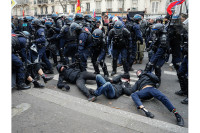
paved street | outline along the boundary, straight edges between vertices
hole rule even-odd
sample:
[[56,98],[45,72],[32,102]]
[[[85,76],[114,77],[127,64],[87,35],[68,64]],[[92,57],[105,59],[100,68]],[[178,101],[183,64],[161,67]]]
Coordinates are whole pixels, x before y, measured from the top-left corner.
[[[71,88],[69,92],[62,91],[56,87],[58,77],[58,73],[54,67],[54,79],[46,84],[45,89],[41,89],[33,88],[29,90],[19,91],[13,90],[12,95],[12,133],[60,133],[64,132],[75,133],[86,133],[90,132],[99,133],[110,133],[149,132],[152,130],[148,127],[148,123],[158,122],[157,127],[160,131],[164,131],[164,129],[161,130],[159,126],[166,125],[167,129],[169,123],[171,128],[168,132],[175,131],[176,128],[178,133],[183,130],[186,131],[188,126],[188,105],[184,105],[179,102],[186,97],[176,96],[173,92],[180,90],[178,79],[174,70],[170,67],[168,63],[166,63],[162,68],[162,82],[159,90],[166,95],[177,109],[184,119],[186,128],[179,128],[176,124],[176,120],[172,113],[167,110],[162,103],[155,99],[143,102],[144,106],[155,115],[154,121],[151,121],[150,118],[143,117],[144,115],[142,111],[137,109],[131,98],[124,95],[117,99],[110,100],[103,96],[99,96],[95,102],[93,103],[88,102],[86,97],[81,93],[75,85],[70,85]],[[147,62],[147,55],[146,53],[142,64],[133,65],[135,70],[130,72],[132,86],[138,79],[134,72],[139,69],[144,69]],[[130,122],[134,122],[134,118],[132,116],[142,121],[141,123],[147,122],[144,127],[140,125],[140,123],[131,125]],[[96,85],[94,81],[87,81],[87,87],[89,88],[96,89]],[[111,59],[107,57],[106,61],[110,75],[112,70],[111,63]],[[90,60],[88,62],[88,72],[94,72],[93,67]],[[121,66],[117,68],[118,74],[123,73]],[[121,115],[126,114],[127,116]],[[150,130],[145,130],[145,128]]]

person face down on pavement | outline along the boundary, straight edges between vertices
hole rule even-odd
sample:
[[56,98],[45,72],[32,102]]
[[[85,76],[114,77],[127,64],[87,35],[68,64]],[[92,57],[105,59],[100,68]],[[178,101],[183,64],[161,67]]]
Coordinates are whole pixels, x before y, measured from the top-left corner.
[[180,114],[176,111],[176,109],[172,104],[168,98],[161,92],[156,88],[156,83],[160,82],[159,81],[158,77],[152,73],[148,73],[142,70],[138,70],[136,73],[139,79],[138,80],[132,88],[134,93],[131,94],[132,99],[135,103],[138,109],[141,109],[145,113],[147,117],[153,118],[155,116],[145,108],[141,101],[142,100],[148,100],[154,97],[155,98],[162,102],[169,111],[174,113],[175,116],[177,120],[177,124],[180,126],[184,126],[184,121]]
[[85,84],[87,80],[95,80],[96,76],[95,74],[87,72],[88,71],[84,71],[82,72],[78,67],[77,69],[76,64],[67,65],[63,65],[59,64],[57,66],[57,70],[59,73],[59,77],[58,81],[57,86],[59,89],[66,90],[66,91],[70,90],[70,86],[63,82],[66,81],[72,84],[76,84],[76,85],[79,89],[88,99],[88,101],[92,101],[96,100],[96,97],[90,94],[88,89]]
[[130,96],[132,92],[132,89],[130,83],[130,78],[129,74],[127,74],[119,75],[115,77],[114,76],[112,80],[108,79],[110,78],[106,78],[102,77],[100,74],[96,75],[97,89],[95,90],[91,89],[89,90],[91,94],[97,96],[95,97],[102,95],[100,94],[104,94],[108,99],[112,99],[117,98],[124,94],[127,94],[125,95]]

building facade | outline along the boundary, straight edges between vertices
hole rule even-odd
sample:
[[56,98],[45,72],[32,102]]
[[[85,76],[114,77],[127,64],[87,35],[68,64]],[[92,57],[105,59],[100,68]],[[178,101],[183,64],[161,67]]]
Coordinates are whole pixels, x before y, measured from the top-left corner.
[[[94,12],[95,10],[96,16],[101,16],[102,11],[103,12],[126,12],[129,7],[131,11],[145,11],[146,16],[150,16],[165,15],[167,14],[166,9],[169,3],[173,1],[174,0],[80,0],[81,2],[81,12],[84,14],[93,14],[93,10]],[[65,13],[63,14],[75,13],[76,5],[77,0],[17,0],[17,4],[12,10],[12,15],[22,16],[24,10],[24,15],[39,16],[49,15],[53,13],[59,13],[57,14]]]

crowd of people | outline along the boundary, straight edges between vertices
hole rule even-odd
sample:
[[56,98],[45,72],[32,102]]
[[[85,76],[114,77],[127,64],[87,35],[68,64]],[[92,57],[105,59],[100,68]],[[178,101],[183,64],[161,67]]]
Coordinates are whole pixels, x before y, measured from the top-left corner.
[[[29,16],[20,19],[12,17],[12,73],[16,73],[16,86],[18,90],[31,89],[30,83],[32,82],[37,89],[46,87],[38,81],[41,77],[46,83],[54,78],[45,74],[54,74],[54,66],[58,70],[59,76],[57,87],[67,91],[71,89],[68,83],[75,84],[88,99],[88,101],[95,101],[102,93],[109,99],[117,98],[124,94],[132,97],[138,109],[142,109],[147,117],[153,118],[155,116],[143,106],[141,100],[148,100],[154,97],[163,103],[169,111],[174,113],[178,126],[184,126],[184,121],[170,101],[163,93],[158,90],[161,83],[161,69],[165,62],[168,62],[170,55],[172,56],[172,62],[177,74],[181,90],[174,93],[181,96],[187,96],[181,103],[188,104],[188,18],[186,14],[172,15],[173,16],[166,15],[164,18],[160,16],[155,19],[145,19],[141,14],[136,14],[132,17],[130,17],[127,10],[127,15],[122,17],[119,16],[109,17],[105,14],[100,21],[90,15],[84,15],[80,13],[70,16],[52,14],[50,18],[36,18]],[[136,73],[139,79],[134,85],[130,86],[130,75],[133,71],[136,63],[142,64],[145,50],[148,54],[148,62],[144,70],[139,69]],[[97,90],[90,89],[85,86],[86,80],[94,80],[97,84]],[[109,74],[105,60],[107,58],[112,58],[112,73]],[[89,57],[90,58],[95,72],[93,73],[87,71],[87,62]],[[115,76],[117,73],[117,67],[123,65],[124,74]],[[99,65],[101,66],[104,75],[100,75]],[[109,79],[110,75],[115,77]],[[52,63],[49,61],[52,57]],[[155,70],[155,74],[151,73]]]

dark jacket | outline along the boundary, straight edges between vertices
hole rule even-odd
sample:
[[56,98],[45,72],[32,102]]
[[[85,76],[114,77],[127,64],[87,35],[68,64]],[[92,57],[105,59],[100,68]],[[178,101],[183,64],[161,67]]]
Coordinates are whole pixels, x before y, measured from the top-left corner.
[[75,83],[77,79],[80,75],[80,71],[81,73],[80,69],[68,67],[69,68],[65,67],[62,72],[59,73],[59,77],[57,85],[58,88],[61,88],[65,86],[64,80],[70,83]]
[[159,81],[158,77],[152,73],[142,72],[141,75],[140,75],[138,80],[132,88],[133,93],[134,92],[138,90],[141,90],[144,86],[149,85],[153,85],[151,86],[156,87],[156,85]]
[[115,89],[115,98],[117,98],[124,94],[128,96],[129,96],[133,93],[132,88],[130,84],[126,82],[125,83],[121,81],[121,79],[122,75],[119,75],[113,78],[111,84],[112,82],[112,84]]

